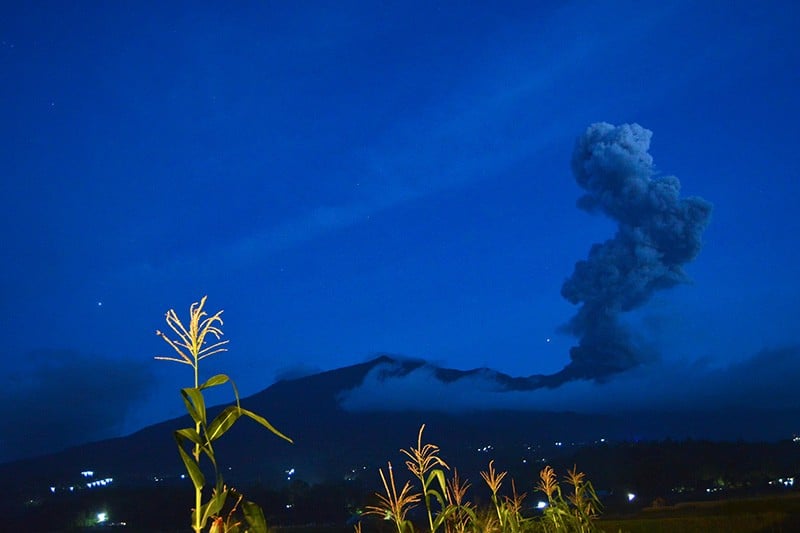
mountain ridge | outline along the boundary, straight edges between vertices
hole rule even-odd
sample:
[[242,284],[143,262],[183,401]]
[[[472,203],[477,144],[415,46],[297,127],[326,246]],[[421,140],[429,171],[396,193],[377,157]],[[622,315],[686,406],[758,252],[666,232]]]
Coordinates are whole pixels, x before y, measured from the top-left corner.
[[[486,456],[475,451],[490,445],[497,455],[520,458],[525,445],[558,441],[580,443],[608,439],[655,439],[667,437],[703,436],[703,431],[731,415],[727,413],[653,413],[604,415],[526,410],[491,409],[445,412],[429,409],[381,410],[379,405],[371,410],[346,410],[341,400],[373,375],[377,380],[409,375],[424,368],[445,386],[457,380],[480,377],[483,383],[496,383],[498,391],[507,390],[509,376],[489,369],[460,370],[439,368],[424,361],[381,355],[369,361],[301,377],[276,381],[266,389],[241,399],[242,406],[267,418],[274,426],[294,440],[294,444],[286,443],[255,423],[242,419],[214,447],[221,464],[229,469],[224,476],[239,483],[260,483],[271,487],[286,481],[286,471],[294,469],[296,477],[311,483],[344,478],[361,468],[373,472],[388,460],[400,460],[399,449],[414,445],[419,427],[426,423],[425,440],[439,445],[445,455],[462,469],[485,467]],[[192,426],[188,415],[159,422],[126,436],[79,445],[55,453],[0,465],[0,478],[22,480],[28,485],[42,487],[73,477],[82,470],[92,470],[128,483],[149,483],[154,479],[177,480],[184,471],[171,434],[178,428]],[[779,421],[798,414],[771,412],[771,418],[757,411],[737,413],[740,423],[761,424],[775,432]],[[209,407],[210,418],[224,406]]]

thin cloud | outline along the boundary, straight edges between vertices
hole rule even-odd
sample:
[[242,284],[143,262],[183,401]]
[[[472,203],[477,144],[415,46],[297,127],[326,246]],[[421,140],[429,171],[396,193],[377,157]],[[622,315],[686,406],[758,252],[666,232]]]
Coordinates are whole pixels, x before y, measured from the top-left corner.
[[151,377],[148,362],[136,363],[104,358],[67,350],[41,350],[26,354],[24,358],[30,368],[22,378],[8,376],[0,394],[0,415],[6,428],[0,435],[0,460],[8,460],[52,452],[80,443],[115,436],[123,426],[128,412],[139,403],[148,392],[148,385]]
[[800,400],[794,392],[795,385],[800,379],[800,345],[774,349],[766,349],[741,362],[724,366],[714,366],[706,362],[678,363],[661,362],[635,369],[606,382],[579,380],[568,382],[557,388],[540,388],[528,391],[509,391],[496,374],[488,370],[446,382],[439,378],[434,367],[423,365],[409,372],[402,371],[399,364],[379,364],[367,375],[362,384],[340,396],[340,404],[345,410],[360,411],[426,410],[446,412],[476,411],[498,409],[609,414],[645,412],[711,412],[730,409],[800,409]]
[[320,373],[324,370],[316,366],[309,365],[301,362],[296,364],[285,366],[278,369],[275,373],[274,379],[275,381],[292,380]]
[[[489,47],[461,70],[463,78],[455,81],[453,90],[439,99],[415,109],[411,116],[402,116],[370,145],[353,147],[340,166],[348,169],[361,185],[362,193],[358,199],[339,204],[310,207],[275,225],[258,229],[205,252],[177,255],[157,267],[147,263],[138,264],[119,276],[124,280],[131,275],[150,276],[157,274],[177,275],[189,268],[196,272],[199,266],[217,271],[255,264],[272,254],[361,223],[386,210],[449,189],[463,187],[485,179],[494,178],[514,165],[570,138],[578,119],[571,110],[553,110],[542,104],[581,64],[593,62],[594,56],[612,46],[612,38],[603,31],[567,41],[554,29],[576,16],[591,16],[584,9],[565,8],[552,12],[553,23],[543,25],[546,30],[517,49],[509,50],[502,43]],[[643,31],[670,14],[662,9],[641,13],[636,31],[626,27],[619,29],[632,34]],[[541,58],[538,62],[520,61],[532,53]],[[530,65],[520,70],[519,64]]]

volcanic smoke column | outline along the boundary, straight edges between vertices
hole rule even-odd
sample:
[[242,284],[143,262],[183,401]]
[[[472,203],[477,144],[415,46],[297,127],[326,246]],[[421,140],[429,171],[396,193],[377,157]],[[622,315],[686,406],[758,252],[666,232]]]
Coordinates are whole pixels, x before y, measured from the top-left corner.
[[581,304],[578,313],[562,328],[580,339],[570,351],[570,364],[548,380],[552,386],[571,379],[600,379],[637,366],[647,358],[635,345],[630,334],[619,321],[620,313],[633,310],[646,303],[655,291],[690,281],[682,266],[696,257],[701,248],[701,236],[709,221],[713,205],[699,197],[680,198],[680,181],[674,176],[654,178],[653,161],[648,152],[652,132],[636,124],[616,126],[605,123],[592,124],[577,141],[572,160],[572,169],[577,182],[587,192],[578,201],[578,207],[592,213],[603,213],[619,223],[614,238],[592,245],[587,259],[577,262],[573,273],[563,284],[560,294],[573,304]]

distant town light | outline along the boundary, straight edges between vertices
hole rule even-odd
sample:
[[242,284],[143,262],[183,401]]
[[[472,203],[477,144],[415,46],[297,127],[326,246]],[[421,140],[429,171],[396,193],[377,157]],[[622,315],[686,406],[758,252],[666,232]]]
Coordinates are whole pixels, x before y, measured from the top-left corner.
[[545,509],[548,505],[548,503],[540,500],[537,504],[537,509]]
[[101,513],[97,513],[97,523],[103,523],[107,521],[108,520],[108,516],[106,512],[99,512]]
[[51,493],[55,493],[56,491],[56,487],[54,486],[50,486],[50,489]]
[[636,496],[634,493],[629,493],[631,492],[627,493],[627,498],[628,502],[631,502],[635,500]]

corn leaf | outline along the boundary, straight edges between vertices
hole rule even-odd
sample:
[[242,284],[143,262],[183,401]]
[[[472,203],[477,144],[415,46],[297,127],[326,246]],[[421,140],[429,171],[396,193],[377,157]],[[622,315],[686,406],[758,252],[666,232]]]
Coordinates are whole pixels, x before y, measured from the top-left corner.
[[201,523],[205,524],[209,518],[211,518],[219,514],[225,503],[228,493],[227,489],[222,491],[215,491],[211,499],[205,504],[203,506],[204,511]]
[[180,390],[187,410],[194,421],[204,425],[206,424],[206,410],[203,396],[199,389],[193,388],[185,388]]
[[203,444],[202,438],[200,436],[194,428],[186,428],[175,431],[177,432],[175,433],[180,435],[193,443],[197,444],[202,446]]
[[226,374],[218,374],[211,377],[204,383],[199,387],[200,390],[223,384],[231,380],[229,378]]
[[198,465],[190,455],[183,449],[181,437],[176,433],[176,437],[179,453],[189,474],[195,488],[199,490],[205,485],[205,479]]
[[209,441],[214,441],[223,435],[235,422],[241,415],[240,408],[234,405],[226,407],[210,424],[206,432]]
[[249,526],[248,531],[250,533],[267,533],[266,520],[263,511],[260,506],[250,501],[244,501],[242,504],[242,511]]
[[293,443],[292,439],[283,434],[264,418],[257,414],[244,408],[240,408],[240,413],[252,419],[268,429],[276,435],[282,438],[291,443]]

